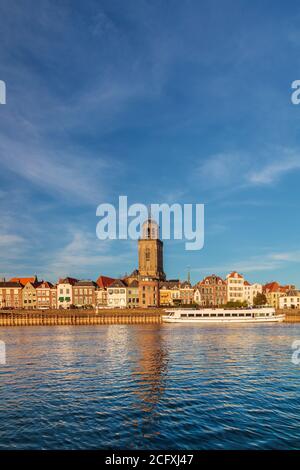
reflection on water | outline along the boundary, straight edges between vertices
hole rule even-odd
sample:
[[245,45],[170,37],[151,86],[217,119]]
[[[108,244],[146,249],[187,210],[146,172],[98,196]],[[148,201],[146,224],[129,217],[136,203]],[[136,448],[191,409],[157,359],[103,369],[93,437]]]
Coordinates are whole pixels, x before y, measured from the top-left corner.
[[8,364],[0,367],[0,448],[45,449],[58,448],[102,448],[113,449],[136,448],[228,449],[273,448],[300,449],[300,367],[291,364],[292,341],[300,338],[300,324],[282,325],[136,325],[36,327],[0,328],[0,339],[6,342]]

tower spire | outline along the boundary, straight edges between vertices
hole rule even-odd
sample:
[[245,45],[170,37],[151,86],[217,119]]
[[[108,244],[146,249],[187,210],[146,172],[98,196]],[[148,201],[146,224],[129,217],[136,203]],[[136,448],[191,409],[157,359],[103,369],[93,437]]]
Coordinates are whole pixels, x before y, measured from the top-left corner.
[[148,220],[151,220],[152,215],[151,212],[151,204],[148,204]]

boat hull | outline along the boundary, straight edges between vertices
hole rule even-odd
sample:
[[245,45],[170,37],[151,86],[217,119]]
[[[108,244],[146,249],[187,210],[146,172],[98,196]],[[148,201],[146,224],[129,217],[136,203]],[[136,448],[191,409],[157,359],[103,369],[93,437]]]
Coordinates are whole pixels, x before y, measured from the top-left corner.
[[205,324],[210,323],[237,323],[241,324],[256,323],[274,323],[283,322],[285,318],[285,315],[278,315],[273,317],[267,318],[193,318],[189,319],[175,318],[170,318],[166,316],[163,316],[163,322],[168,323],[184,323],[186,324],[197,323]]

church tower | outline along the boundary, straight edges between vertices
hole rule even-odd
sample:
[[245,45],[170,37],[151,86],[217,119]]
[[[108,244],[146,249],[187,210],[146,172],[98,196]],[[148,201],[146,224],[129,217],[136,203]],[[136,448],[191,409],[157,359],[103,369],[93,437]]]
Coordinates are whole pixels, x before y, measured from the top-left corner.
[[142,236],[138,243],[139,269],[139,276],[146,278],[150,278],[154,280],[165,280],[165,274],[163,268],[163,242],[159,238],[159,227],[156,221],[153,220],[150,215],[144,223],[142,227]]

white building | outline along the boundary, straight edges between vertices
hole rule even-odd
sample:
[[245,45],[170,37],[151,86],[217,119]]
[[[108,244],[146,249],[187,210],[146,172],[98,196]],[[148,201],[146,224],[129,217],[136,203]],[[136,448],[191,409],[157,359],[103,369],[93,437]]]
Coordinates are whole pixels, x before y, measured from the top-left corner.
[[73,286],[77,281],[77,279],[73,279],[73,278],[68,277],[64,279],[60,279],[57,286],[57,308],[61,308],[66,309],[70,308],[70,306],[74,304],[73,299]]
[[118,279],[112,283],[107,290],[107,306],[110,308],[126,308],[128,303],[128,293],[126,284],[125,284],[122,280]]
[[193,299],[195,304],[201,305],[201,293],[199,288],[195,286],[194,289],[194,295]]
[[289,291],[285,294],[282,295],[279,299],[279,308],[283,309],[286,308],[300,308],[300,291],[294,290],[293,291]]
[[227,301],[230,302],[242,302],[245,300],[244,297],[244,287],[245,281],[244,277],[240,274],[236,272],[232,272],[226,276],[227,292]]
[[244,295],[243,300],[247,302],[249,306],[252,306],[254,302],[254,298],[256,297],[258,293],[262,293],[262,285],[258,283],[251,284],[247,281],[245,279],[244,286]]

